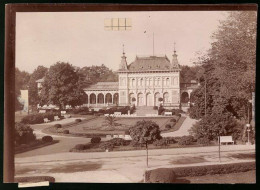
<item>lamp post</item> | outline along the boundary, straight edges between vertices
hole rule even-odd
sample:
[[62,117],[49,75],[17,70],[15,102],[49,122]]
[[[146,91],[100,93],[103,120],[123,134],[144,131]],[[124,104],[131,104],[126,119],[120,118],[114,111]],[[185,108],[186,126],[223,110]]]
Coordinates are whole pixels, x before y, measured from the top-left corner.
[[248,103],[248,124],[246,124],[246,127],[248,135],[248,140],[246,144],[249,145],[250,145],[250,136],[249,138],[250,132],[250,104],[252,101],[253,100],[249,100]]
[[250,145],[250,140],[249,136],[250,132],[250,124],[246,124],[248,135],[248,140],[247,145]]

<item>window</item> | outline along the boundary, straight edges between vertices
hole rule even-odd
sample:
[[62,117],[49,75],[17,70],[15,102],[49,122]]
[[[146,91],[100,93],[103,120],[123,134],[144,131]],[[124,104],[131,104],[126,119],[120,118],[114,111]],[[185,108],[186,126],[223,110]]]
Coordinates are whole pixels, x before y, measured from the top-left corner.
[[166,86],[169,86],[170,83],[169,78],[166,78]]
[[135,86],[135,79],[132,79],[132,86]]

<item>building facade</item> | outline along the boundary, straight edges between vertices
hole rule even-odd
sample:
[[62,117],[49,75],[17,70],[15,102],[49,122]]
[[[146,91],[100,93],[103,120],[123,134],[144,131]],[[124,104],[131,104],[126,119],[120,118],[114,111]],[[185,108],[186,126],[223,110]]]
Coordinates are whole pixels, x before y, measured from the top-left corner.
[[123,106],[136,104],[134,106],[158,106],[161,102],[166,107],[179,108],[181,101],[180,66],[178,62],[176,51],[174,51],[171,62],[167,56],[155,56],[141,57],[137,56],[133,62],[128,64],[124,51],[121,60],[118,72],[118,82],[100,82],[89,87],[84,90],[88,97],[88,101],[87,105],[90,107],[99,107],[111,105],[116,105]]
[[[120,62],[118,73],[118,82],[99,82],[84,89],[88,99],[84,105],[93,108],[98,108],[112,106],[125,106],[134,105],[139,107],[144,106],[158,106],[161,104],[165,107],[173,108],[190,107],[191,92],[199,85],[196,81],[192,81],[189,83],[180,83],[180,66],[178,62],[176,51],[174,50],[171,61],[167,56],[148,56],[144,57],[136,56],[135,60],[128,65],[124,50]],[[38,80],[38,88],[40,92],[43,79]]]

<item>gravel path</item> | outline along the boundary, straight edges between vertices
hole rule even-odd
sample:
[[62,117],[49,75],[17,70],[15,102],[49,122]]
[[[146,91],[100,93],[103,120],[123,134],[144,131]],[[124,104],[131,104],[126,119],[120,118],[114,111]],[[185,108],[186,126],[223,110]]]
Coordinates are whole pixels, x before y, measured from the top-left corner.
[[179,130],[173,132],[165,133],[161,134],[161,136],[166,137],[177,137],[186,135],[190,135],[189,134],[188,130],[192,127],[194,123],[198,121],[198,120],[193,119],[191,118],[187,115],[185,115],[186,118],[183,123]]

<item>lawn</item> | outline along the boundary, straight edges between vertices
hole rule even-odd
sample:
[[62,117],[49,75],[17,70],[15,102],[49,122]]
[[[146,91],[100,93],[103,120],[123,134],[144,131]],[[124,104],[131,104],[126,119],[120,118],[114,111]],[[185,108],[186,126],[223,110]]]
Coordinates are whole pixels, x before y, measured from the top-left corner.
[[163,117],[159,118],[154,117],[148,118],[147,117],[141,118],[116,118],[116,123],[120,124],[113,129],[106,129],[105,117],[98,117],[98,118],[90,120],[91,121],[83,121],[83,122],[68,128],[71,134],[72,133],[91,134],[89,133],[98,134],[124,134],[124,131],[134,125],[137,121],[144,120],[151,120],[157,123],[162,131],[163,128],[164,130],[165,125],[169,122],[172,117],[167,118]]
[[235,173],[226,174],[210,175],[201,176],[191,177],[183,177],[178,179],[177,183],[194,183],[192,184],[201,183],[211,183],[226,184],[245,183],[256,183],[256,172],[255,170],[251,170],[251,171]]

